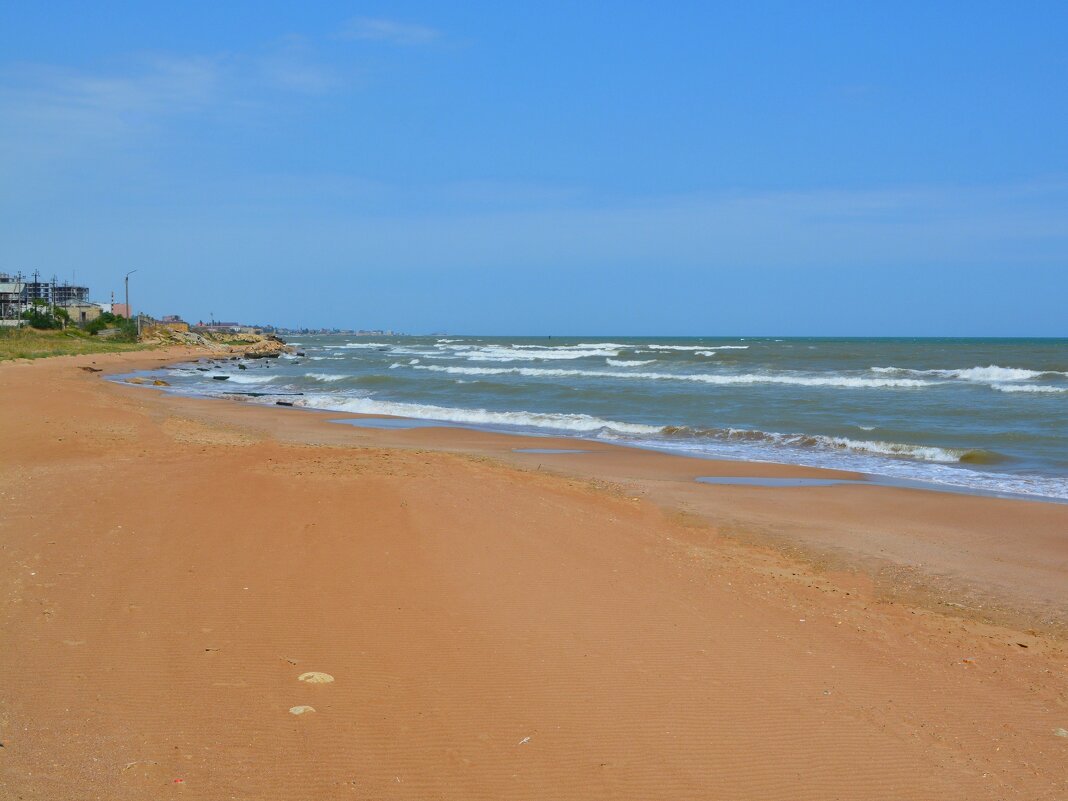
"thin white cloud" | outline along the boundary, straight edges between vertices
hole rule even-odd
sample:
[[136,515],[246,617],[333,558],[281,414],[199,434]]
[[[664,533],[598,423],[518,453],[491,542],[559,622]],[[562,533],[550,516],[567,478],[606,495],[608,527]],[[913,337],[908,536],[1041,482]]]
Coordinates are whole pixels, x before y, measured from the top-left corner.
[[342,38],[379,41],[400,45],[425,45],[441,39],[441,31],[430,27],[381,18],[358,17],[348,21],[341,34]]
[[180,56],[155,56],[133,59],[107,69],[76,70],[32,63],[0,68],[0,175],[42,158],[70,155],[79,158],[100,147],[125,147],[135,138],[157,137],[166,132],[176,118],[212,114],[218,119],[245,114],[258,108],[276,108],[281,95],[321,95],[341,88],[346,82],[343,76],[317,61],[309,48],[290,42],[253,55]]
[[307,94],[323,94],[341,87],[344,83],[342,76],[316,58],[315,49],[307,40],[299,36],[289,36],[262,55],[244,60],[257,68],[267,84],[279,90]]
[[16,161],[35,155],[57,155],[65,151],[76,153],[106,143],[123,141],[128,135],[153,130],[162,119],[178,115],[196,113],[211,107],[219,100],[223,82],[223,66],[219,59],[200,57],[185,58],[159,57],[140,62],[124,71],[98,72],[81,72],[40,65],[25,65],[0,72],[0,141],[4,147],[6,158],[0,157],[0,165],[9,159]]

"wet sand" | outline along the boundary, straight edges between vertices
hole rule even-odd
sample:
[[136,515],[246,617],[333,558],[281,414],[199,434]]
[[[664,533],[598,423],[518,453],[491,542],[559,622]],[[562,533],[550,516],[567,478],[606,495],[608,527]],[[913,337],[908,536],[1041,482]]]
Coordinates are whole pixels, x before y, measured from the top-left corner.
[[429,799],[1057,799],[1068,795],[1068,658],[1063,637],[1068,598],[1068,506],[868,486],[766,487],[697,484],[696,476],[857,477],[853,474],[776,465],[695,460],[592,443],[581,453],[521,453],[515,449],[575,449],[575,440],[522,438],[460,429],[375,429],[331,424],[340,415],[173,397],[147,388],[112,384],[80,367],[121,370],[180,359],[173,353],[62,358],[0,365],[0,797],[30,799]]

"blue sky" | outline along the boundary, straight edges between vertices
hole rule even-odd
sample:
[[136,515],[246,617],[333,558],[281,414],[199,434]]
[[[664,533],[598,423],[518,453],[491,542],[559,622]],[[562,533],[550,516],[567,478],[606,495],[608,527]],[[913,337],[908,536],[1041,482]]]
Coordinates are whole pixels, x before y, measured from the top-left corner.
[[1068,335],[1068,4],[1060,3],[456,3],[33,3],[0,3],[0,270],[73,276],[104,300],[129,269],[133,297],[148,312],[302,325],[393,328],[410,332],[855,335]]

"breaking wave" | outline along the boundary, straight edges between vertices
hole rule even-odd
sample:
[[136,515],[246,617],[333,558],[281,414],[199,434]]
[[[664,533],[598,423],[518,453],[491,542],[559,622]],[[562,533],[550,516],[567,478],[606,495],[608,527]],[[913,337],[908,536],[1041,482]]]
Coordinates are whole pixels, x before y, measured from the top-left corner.
[[234,373],[229,375],[229,381],[239,384],[264,384],[272,381],[277,377],[274,375],[261,376],[259,375],[247,375],[243,373]]
[[960,449],[882,441],[860,440],[842,437],[802,434],[788,434],[742,429],[695,429],[679,426],[669,426],[661,430],[665,436],[705,438],[739,442],[757,442],[796,447],[843,451],[865,454],[872,454],[941,463],[993,464],[1003,460],[1002,456],[993,452],[979,449]]
[[705,351],[735,349],[747,349],[751,346],[731,345],[699,345],[695,346],[667,345],[650,344],[645,347],[651,350],[684,351]]
[[655,359],[649,360],[621,360],[610,358],[606,358],[606,363],[611,366],[620,367],[636,367],[651,364],[655,362]]
[[871,367],[872,372],[883,374],[924,375],[980,382],[1009,382],[1029,380],[1046,376],[1068,376],[1068,372],[1052,371],[1045,371],[989,365],[958,369],[929,369],[925,370],[896,367]]
[[384,415],[480,426],[503,426],[538,429],[599,436],[618,439],[658,437],[674,440],[716,440],[726,442],[762,443],[797,448],[886,456],[937,463],[993,464],[1003,460],[999,453],[976,449],[963,449],[805,434],[788,434],[741,429],[696,429],[684,426],[659,426],[610,420],[586,414],[548,413],[525,411],[498,411],[479,408],[463,408],[380,400],[370,397],[356,397],[328,394],[313,394],[294,402],[297,406],[359,414]]
[[447,407],[434,405],[376,400],[368,397],[357,398],[325,394],[308,396],[295,403],[299,406],[360,414],[384,415],[488,426],[500,425],[529,428],[540,428],[582,433],[594,433],[610,429],[621,434],[642,435],[658,434],[661,429],[655,426],[612,421],[585,414],[541,413],[522,411],[500,411]]
[[1046,385],[995,384],[993,383],[992,388],[1002,392],[1019,393],[1064,393],[1068,392],[1068,387],[1061,387]]
[[428,365],[416,365],[413,369],[426,370],[464,375],[517,375],[529,377],[583,377],[678,381],[702,383],[713,385],[774,384],[852,388],[920,388],[939,383],[925,380],[888,378],[879,379],[844,376],[815,376],[780,374],[694,374],[639,372],[625,372],[523,367],[492,368]]

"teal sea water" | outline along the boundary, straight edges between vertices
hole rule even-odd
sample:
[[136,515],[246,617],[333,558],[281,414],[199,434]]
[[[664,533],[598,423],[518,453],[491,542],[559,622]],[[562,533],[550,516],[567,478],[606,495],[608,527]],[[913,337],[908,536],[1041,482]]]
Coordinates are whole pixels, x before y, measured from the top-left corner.
[[1016,493],[1068,499],[1068,340],[709,338],[677,339],[601,337],[564,338],[408,337],[370,339],[350,336],[308,336],[293,338],[303,356],[247,362],[243,370],[234,362],[188,364],[161,372],[173,391],[267,403],[284,400],[309,408],[408,417],[532,434],[570,435],[709,457],[770,461],[856,470],[899,479],[921,480],[973,490]]

